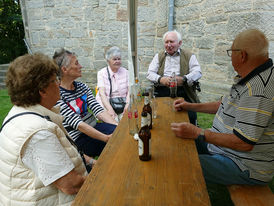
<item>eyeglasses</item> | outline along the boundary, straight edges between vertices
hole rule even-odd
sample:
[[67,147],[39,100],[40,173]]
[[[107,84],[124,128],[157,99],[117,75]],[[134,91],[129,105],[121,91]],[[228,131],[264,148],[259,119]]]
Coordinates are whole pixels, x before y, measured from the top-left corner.
[[229,50],[225,50],[227,51],[227,54],[230,58],[232,54],[232,51],[243,51],[240,49],[227,49]]

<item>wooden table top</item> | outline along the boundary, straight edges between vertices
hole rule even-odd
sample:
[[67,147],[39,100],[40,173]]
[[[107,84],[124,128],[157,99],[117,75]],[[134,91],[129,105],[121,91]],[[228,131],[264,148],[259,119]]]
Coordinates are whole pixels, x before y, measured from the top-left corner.
[[[171,122],[177,122],[188,121],[188,117],[186,112],[175,112],[169,103],[172,99],[163,97],[165,98],[157,98],[158,106],[158,115],[156,119],[153,119],[153,128],[151,131],[151,152],[152,158],[149,162],[140,161],[138,155],[138,141],[134,140],[129,134],[128,129],[128,122],[127,115],[125,114],[115,131],[113,136],[107,144],[94,167],[76,197],[73,205],[94,206],[101,206],[105,205],[118,206],[159,206],[164,205],[177,206],[201,206],[211,205],[207,191],[194,141],[177,138],[171,130],[170,125]],[[139,108],[139,118],[141,112]]]

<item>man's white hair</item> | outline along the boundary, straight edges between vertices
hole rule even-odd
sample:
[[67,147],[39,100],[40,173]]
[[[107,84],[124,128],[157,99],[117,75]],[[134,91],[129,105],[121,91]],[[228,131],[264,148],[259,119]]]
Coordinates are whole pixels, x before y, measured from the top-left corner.
[[181,34],[176,30],[172,30],[174,31],[167,31],[163,36],[163,43],[165,40],[166,36],[170,33],[175,33],[177,37],[179,43],[182,39]]

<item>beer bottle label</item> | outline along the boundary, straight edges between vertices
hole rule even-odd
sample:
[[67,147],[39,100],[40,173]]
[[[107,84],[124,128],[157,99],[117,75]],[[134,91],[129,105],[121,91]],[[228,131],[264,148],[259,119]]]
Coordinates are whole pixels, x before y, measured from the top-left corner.
[[144,146],[143,142],[139,137],[138,141],[139,155],[140,156],[142,156],[144,153]]
[[[149,116],[145,117],[142,117],[141,120],[141,128],[147,125],[148,125],[148,118],[147,117]],[[146,114],[148,115],[150,114]]]
[[137,120],[138,116],[138,111],[136,109],[134,112],[134,116]]
[[147,113],[147,125],[150,126],[151,124],[151,117],[150,113]]
[[128,112],[128,118],[131,119],[132,119],[132,112]]

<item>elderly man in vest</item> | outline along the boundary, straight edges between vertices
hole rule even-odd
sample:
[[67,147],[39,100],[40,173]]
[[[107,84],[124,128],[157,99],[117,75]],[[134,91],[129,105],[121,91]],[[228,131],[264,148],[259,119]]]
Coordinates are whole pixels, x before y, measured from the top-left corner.
[[[156,97],[166,97],[170,96],[170,89],[169,89],[172,73],[175,72],[177,83],[177,96],[182,97],[188,101],[197,103],[199,100],[196,94],[196,87],[194,83],[200,79],[202,75],[200,66],[194,54],[186,50],[181,49],[182,42],[180,33],[175,30],[166,32],[163,36],[165,51],[161,51],[155,55],[152,61],[149,66],[147,74],[147,79],[154,83],[154,92]],[[197,117],[197,113],[190,111],[188,112],[190,121],[192,124],[196,125]]]

